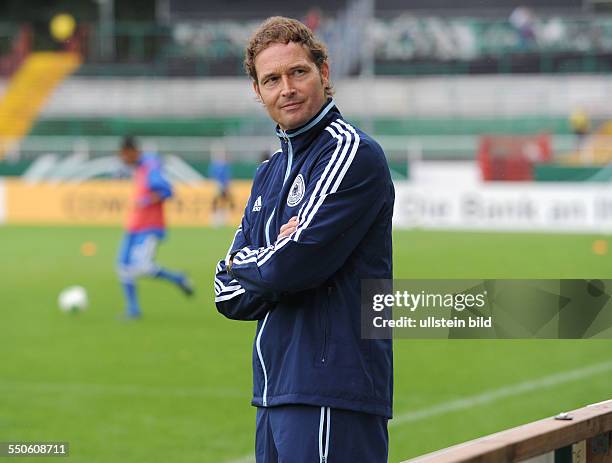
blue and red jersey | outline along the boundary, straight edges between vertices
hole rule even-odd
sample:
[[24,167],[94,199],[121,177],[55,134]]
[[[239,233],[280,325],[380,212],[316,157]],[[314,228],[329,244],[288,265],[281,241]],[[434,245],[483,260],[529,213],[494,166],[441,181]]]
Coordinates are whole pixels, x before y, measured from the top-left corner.
[[172,186],[164,176],[162,170],[162,164],[159,156],[153,153],[143,153],[138,161],[134,176],[134,183],[135,187],[131,209],[126,226],[126,230],[131,233],[154,232],[162,237],[165,233],[164,202],[173,195]]

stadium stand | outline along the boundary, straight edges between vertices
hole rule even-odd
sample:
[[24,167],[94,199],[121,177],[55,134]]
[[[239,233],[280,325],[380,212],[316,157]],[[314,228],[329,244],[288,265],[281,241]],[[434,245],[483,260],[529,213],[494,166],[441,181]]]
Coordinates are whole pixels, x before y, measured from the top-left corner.
[[[341,44],[348,34],[363,29],[362,43],[372,43],[374,73],[385,75],[418,75],[526,72],[602,72],[611,69],[612,25],[609,17],[586,11],[581,2],[570,0],[533,1],[528,3],[533,13],[533,42],[525,48],[510,20],[512,10],[521,5],[519,1],[499,0],[488,2],[462,2],[460,11],[451,1],[426,2],[422,1],[411,2],[409,10],[401,1],[389,0],[349,2],[338,0],[329,1],[315,13],[303,4],[290,5],[276,0],[259,1],[255,9],[250,2],[239,0],[229,2],[214,1],[204,2],[170,1],[168,9],[157,13],[157,21],[141,19],[146,15],[127,14],[113,23],[110,38],[107,25],[89,18],[92,12],[83,12],[79,31],[85,64],[79,71],[79,75],[168,76],[234,76],[242,74],[241,66],[243,45],[259,20],[266,15],[283,14],[301,18],[316,16],[317,32],[330,46],[336,64],[340,63],[347,50]],[[13,22],[0,22],[0,53],[7,53],[7,45],[15,36]],[[361,70],[358,61],[352,61],[347,72],[355,74]],[[361,20],[367,27],[355,27]],[[37,26],[35,38],[39,36],[41,28]]]
[[[314,21],[318,32],[330,45],[336,80],[343,80],[336,95],[345,115],[380,136],[392,161],[406,164],[407,158],[444,159],[475,159],[481,135],[522,135],[550,134],[553,155],[574,152],[575,143],[568,117],[577,105],[586,106],[595,128],[607,120],[609,112],[603,103],[608,87],[604,72],[612,68],[612,19],[596,13],[588,4],[574,0],[539,0],[530,2],[535,40],[526,49],[510,20],[511,14],[522,2],[510,0],[483,2],[468,0],[459,11],[451,0],[411,2],[409,11],[400,0],[352,1],[333,0],[320,7],[267,0],[256,6],[243,0],[202,2],[175,0],[156,12],[141,5],[117,5],[116,20],[111,27],[96,18],[91,6],[74,6],[79,27],[72,47],[82,55],[82,65],[49,96],[38,119],[23,127],[30,127],[29,136],[13,150],[13,161],[31,159],[52,145],[56,154],[67,155],[76,144],[88,146],[88,155],[99,156],[120,137],[135,132],[157,147],[172,145],[175,152],[192,162],[206,161],[212,139],[267,134],[270,128],[245,84],[242,62],[243,45],[261,17],[273,14],[285,14]],[[0,74],[13,75],[28,53],[49,42],[37,38],[42,31],[40,18],[32,23],[0,22]],[[260,151],[274,144],[273,137],[263,137],[254,144],[258,153],[235,151],[234,156],[254,162]],[[370,53],[359,54],[349,43],[371,43]],[[9,79],[0,80],[0,95],[9,87]],[[192,142],[193,137],[204,137],[203,150]],[[0,5],[0,12],[10,19],[10,12]],[[20,171],[11,165],[6,172]],[[366,105],[364,94],[372,94]]]

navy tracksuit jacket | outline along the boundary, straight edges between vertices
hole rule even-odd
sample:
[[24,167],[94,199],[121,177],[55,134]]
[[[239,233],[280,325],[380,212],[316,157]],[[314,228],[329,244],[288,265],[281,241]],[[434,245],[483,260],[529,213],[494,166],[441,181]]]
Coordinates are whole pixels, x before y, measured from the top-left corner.
[[[215,300],[218,310],[231,319],[258,320],[253,353],[254,392],[252,404],[259,407],[300,404],[337,408],[391,417],[393,373],[391,340],[365,340],[360,338],[360,281],[369,278],[392,279],[392,242],[391,227],[394,198],[394,190],[385,156],[380,146],[367,135],[344,121],[333,101],[329,100],[319,113],[308,123],[299,129],[285,132],[277,128],[282,148],[258,168],[243,218],[225,259],[217,264],[215,282]],[[276,241],[280,227],[297,214],[299,222],[297,230],[289,237]],[[228,274],[227,265],[232,255],[234,260]]]

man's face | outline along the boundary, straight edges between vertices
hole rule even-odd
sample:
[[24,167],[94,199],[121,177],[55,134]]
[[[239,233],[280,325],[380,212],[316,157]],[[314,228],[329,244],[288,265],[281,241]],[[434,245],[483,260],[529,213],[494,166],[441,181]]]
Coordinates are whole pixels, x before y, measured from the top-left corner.
[[133,166],[137,164],[139,158],[139,154],[140,154],[138,150],[133,148],[122,148],[120,151],[120,157],[125,164],[129,166]]
[[326,63],[321,66],[320,72],[316,65],[311,59],[306,49],[301,45],[294,42],[286,44],[274,43],[259,53],[255,59],[255,65],[258,81],[253,83],[254,90],[265,106],[270,116],[284,130],[289,130],[297,128],[303,125],[313,117],[322,107],[326,100],[325,90],[329,77],[329,69]]

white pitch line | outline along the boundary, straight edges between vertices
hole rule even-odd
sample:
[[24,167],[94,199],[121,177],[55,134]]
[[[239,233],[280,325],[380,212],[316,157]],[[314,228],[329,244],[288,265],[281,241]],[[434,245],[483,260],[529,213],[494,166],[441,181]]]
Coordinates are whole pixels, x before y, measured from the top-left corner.
[[65,393],[87,395],[132,395],[158,397],[197,397],[242,398],[248,401],[250,397],[249,392],[234,389],[212,388],[196,388],[156,387],[136,385],[97,384],[87,383],[55,383],[7,380],[0,378],[0,390],[6,391],[17,390],[21,391],[26,390],[31,392],[44,393]]
[[561,384],[586,378],[601,373],[612,371],[612,362],[606,362],[578,369],[566,371],[537,379],[524,382],[492,390],[479,394],[446,402],[424,409],[405,413],[398,415],[389,421],[389,427],[395,427],[410,422],[422,420],[430,417],[489,403],[505,398],[518,395],[539,389],[556,386]]
[[[423,420],[431,417],[490,403],[500,399],[515,396],[540,389],[553,387],[599,374],[612,371],[612,362],[605,362],[581,368],[567,371],[520,383],[492,390],[479,394],[445,402],[423,409],[398,415],[389,421],[389,427],[396,427],[411,422]],[[250,454],[226,463],[255,463],[255,457]]]

